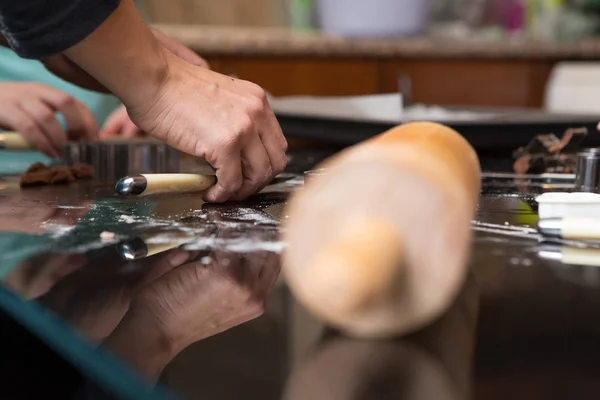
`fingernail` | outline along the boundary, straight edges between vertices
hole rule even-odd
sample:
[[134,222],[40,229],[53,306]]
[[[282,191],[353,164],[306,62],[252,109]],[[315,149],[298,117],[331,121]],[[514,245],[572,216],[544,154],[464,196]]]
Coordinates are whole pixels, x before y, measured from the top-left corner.
[[168,259],[169,264],[173,267],[177,267],[181,265],[186,262],[189,258],[189,254],[187,251],[183,250],[177,250],[169,256],[169,261]]

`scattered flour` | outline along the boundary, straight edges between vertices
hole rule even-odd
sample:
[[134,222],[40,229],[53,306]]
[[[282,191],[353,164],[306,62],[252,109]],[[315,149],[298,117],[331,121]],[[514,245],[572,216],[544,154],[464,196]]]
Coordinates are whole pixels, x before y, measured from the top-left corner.
[[207,265],[211,263],[212,262],[212,258],[208,256],[207,256],[200,258],[200,262],[204,265]]
[[262,225],[266,224],[271,225],[280,225],[279,221],[275,219],[269,215],[261,211],[250,208],[239,208],[235,209],[232,209],[231,212],[226,213],[226,216],[237,220],[244,221],[252,222],[256,225]]
[[52,238],[58,238],[66,235],[74,229],[76,225],[63,225],[45,222],[40,225],[49,233]]

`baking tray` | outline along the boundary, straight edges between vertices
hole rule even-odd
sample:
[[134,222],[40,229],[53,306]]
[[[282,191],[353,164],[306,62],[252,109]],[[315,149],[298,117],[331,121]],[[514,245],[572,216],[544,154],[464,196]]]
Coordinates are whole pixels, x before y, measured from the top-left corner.
[[[600,134],[594,135],[600,116],[586,115],[567,115],[549,114],[538,111],[520,111],[513,112],[499,112],[497,117],[468,121],[437,121],[453,128],[462,134],[480,154],[491,154],[495,156],[512,158],[512,152],[517,148],[526,144],[537,135],[545,133],[554,133],[561,135],[566,129],[576,127],[586,127],[590,133],[583,144],[584,147],[600,146]],[[292,138],[315,140],[337,146],[349,146],[365,140],[402,123],[403,122],[378,122],[292,115],[283,113],[277,113],[277,117],[286,136]]]

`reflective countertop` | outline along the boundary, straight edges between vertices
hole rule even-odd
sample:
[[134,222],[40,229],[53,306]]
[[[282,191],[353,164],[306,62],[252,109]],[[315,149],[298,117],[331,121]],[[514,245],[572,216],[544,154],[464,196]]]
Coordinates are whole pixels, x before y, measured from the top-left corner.
[[127,198],[116,197],[109,182],[82,182],[66,187],[49,187],[20,190],[16,178],[6,177],[0,181],[0,274],[4,290],[0,303],[16,317],[32,312],[28,327],[53,332],[58,347],[90,374],[95,373],[103,384],[130,379],[121,371],[131,368],[140,379],[139,398],[166,397],[164,389],[185,399],[470,399],[548,399],[599,398],[600,387],[595,378],[600,362],[596,354],[600,331],[596,316],[600,308],[600,273],[596,266],[567,265],[569,252],[581,250],[575,245],[542,242],[533,228],[537,220],[535,196],[553,185],[502,179],[485,179],[477,217],[473,222],[474,238],[470,273],[458,298],[442,317],[420,332],[386,341],[355,341],[319,323],[294,301],[280,275],[280,256],[286,245],[279,240],[280,223],[285,220],[285,204],[290,192],[304,183],[301,171],[313,166],[304,164],[279,177],[270,187],[244,203],[217,205],[203,203],[198,195]]

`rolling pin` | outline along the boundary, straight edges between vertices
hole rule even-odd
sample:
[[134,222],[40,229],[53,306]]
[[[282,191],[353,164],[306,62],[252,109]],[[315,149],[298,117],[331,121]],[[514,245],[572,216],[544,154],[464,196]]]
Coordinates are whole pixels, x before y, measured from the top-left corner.
[[283,256],[285,278],[290,289],[299,302],[320,319],[352,336],[367,338],[384,338],[414,331],[433,321],[452,304],[466,276],[471,240],[470,226],[479,198],[481,173],[478,158],[474,150],[462,136],[450,128],[436,123],[417,122],[399,126],[333,156],[318,166],[325,172],[310,179],[289,201],[282,237],[289,244]]
[[[16,150],[20,151],[27,150],[35,150],[35,147],[30,144],[21,133],[13,131],[5,131],[0,133],[0,149],[9,150]],[[115,136],[112,137],[101,139],[101,141],[106,142],[131,141],[135,141],[136,139]]]
[[115,187],[116,193],[123,196],[141,196],[158,194],[177,193],[186,193],[206,190],[216,182],[216,178],[214,175],[175,173],[166,173],[162,174],[143,174],[125,177],[118,181]]
[[4,131],[6,132],[0,132],[0,149],[7,150],[30,150],[33,148],[27,141],[20,133],[14,132]]

